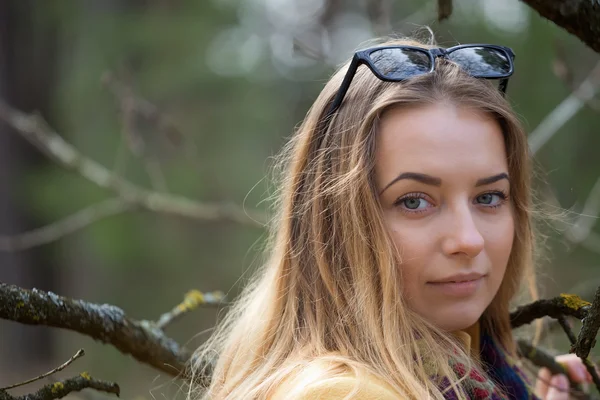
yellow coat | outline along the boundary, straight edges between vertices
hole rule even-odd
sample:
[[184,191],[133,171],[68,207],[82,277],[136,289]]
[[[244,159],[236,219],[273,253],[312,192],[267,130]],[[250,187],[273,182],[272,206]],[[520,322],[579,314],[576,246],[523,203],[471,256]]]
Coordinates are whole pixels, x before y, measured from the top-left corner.
[[[268,400],[341,400],[353,391],[358,379],[351,374],[328,378],[321,378],[324,365],[316,365],[306,369],[301,374],[284,382]],[[390,385],[374,376],[370,376],[360,387],[356,398],[362,400],[403,400],[396,393]],[[479,351],[479,323],[463,331],[453,333],[464,343],[466,349],[477,358]]]

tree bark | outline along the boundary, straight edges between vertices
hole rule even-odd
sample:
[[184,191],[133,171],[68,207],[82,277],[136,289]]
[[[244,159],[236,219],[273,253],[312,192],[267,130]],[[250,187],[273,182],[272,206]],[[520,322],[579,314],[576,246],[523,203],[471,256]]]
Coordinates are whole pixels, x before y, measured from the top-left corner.
[[563,29],[576,36],[596,52],[600,54],[600,1],[594,0],[521,0],[539,13],[543,17],[548,19]]

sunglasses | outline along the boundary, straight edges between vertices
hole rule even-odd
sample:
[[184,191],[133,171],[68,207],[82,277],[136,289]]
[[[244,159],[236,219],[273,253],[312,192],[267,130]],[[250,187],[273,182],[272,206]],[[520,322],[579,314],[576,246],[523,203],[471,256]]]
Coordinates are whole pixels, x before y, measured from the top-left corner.
[[484,44],[466,44],[445,49],[441,48],[427,49],[411,46],[385,46],[366,49],[355,53],[344,79],[327,115],[328,118],[339,109],[359,66],[365,64],[377,78],[384,81],[397,82],[416,76],[433,72],[435,68],[435,58],[440,57],[450,60],[458,65],[470,75],[476,78],[493,79],[500,79],[498,88],[504,96],[509,78],[513,73],[514,67],[514,52],[510,48],[501,46]]

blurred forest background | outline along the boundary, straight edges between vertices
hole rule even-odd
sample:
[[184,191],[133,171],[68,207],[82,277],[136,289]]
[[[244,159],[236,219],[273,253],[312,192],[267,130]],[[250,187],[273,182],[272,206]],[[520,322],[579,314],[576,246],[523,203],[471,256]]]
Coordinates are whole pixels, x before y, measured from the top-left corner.
[[[517,68],[508,86],[508,97],[532,136],[550,132],[548,142],[539,142],[536,158],[559,206],[592,216],[576,220],[577,230],[569,226],[551,233],[547,256],[540,268],[544,298],[564,292],[586,295],[600,282],[600,228],[594,227],[600,200],[600,106],[591,100],[562,125],[556,109],[592,71],[600,59],[599,55],[518,0],[455,0],[451,18],[438,23],[436,1],[408,0],[386,2],[303,0],[196,0],[62,1],[4,0],[0,2],[0,97],[8,104],[27,113],[38,111],[53,129],[86,156],[140,186],[236,210],[245,209],[249,216],[204,220],[139,209],[104,218],[39,246],[17,249],[7,237],[43,227],[116,197],[112,191],[103,189],[46,157],[5,124],[0,122],[0,236],[0,282],[49,291],[86,301],[118,305],[133,319],[155,319],[181,301],[187,290],[222,291],[233,300],[259,261],[265,230],[251,219],[267,209],[269,162],[300,122],[332,71],[366,41],[382,34],[406,35],[425,25],[431,27],[442,47],[462,43],[494,43],[514,48]],[[83,347],[87,355],[56,376],[65,378],[86,370],[94,377],[120,383],[123,398],[173,398],[178,386],[170,377],[89,338],[73,332],[0,320],[0,387],[34,377],[62,363]],[[203,342],[217,319],[218,308],[202,308],[168,327],[168,334],[191,349]],[[552,343],[561,352],[568,352],[567,341],[560,332]],[[69,397],[102,398],[107,396],[89,390]],[[598,67],[587,89],[600,85]]]

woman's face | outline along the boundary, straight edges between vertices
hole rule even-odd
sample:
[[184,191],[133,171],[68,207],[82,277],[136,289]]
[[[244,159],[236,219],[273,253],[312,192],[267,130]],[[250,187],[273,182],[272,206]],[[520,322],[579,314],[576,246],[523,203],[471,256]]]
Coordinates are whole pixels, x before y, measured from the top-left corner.
[[449,331],[465,329],[477,321],[495,296],[503,279],[513,242],[514,222],[510,198],[510,180],[503,137],[500,127],[493,119],[478,111],[439,104],[407,109],[397,109],[387,112],[382,119],[377,143],[376,164],[376,183],[386,223],[402,257],[401,269],[403,284],[403,295],[409,307],[440,328]]

